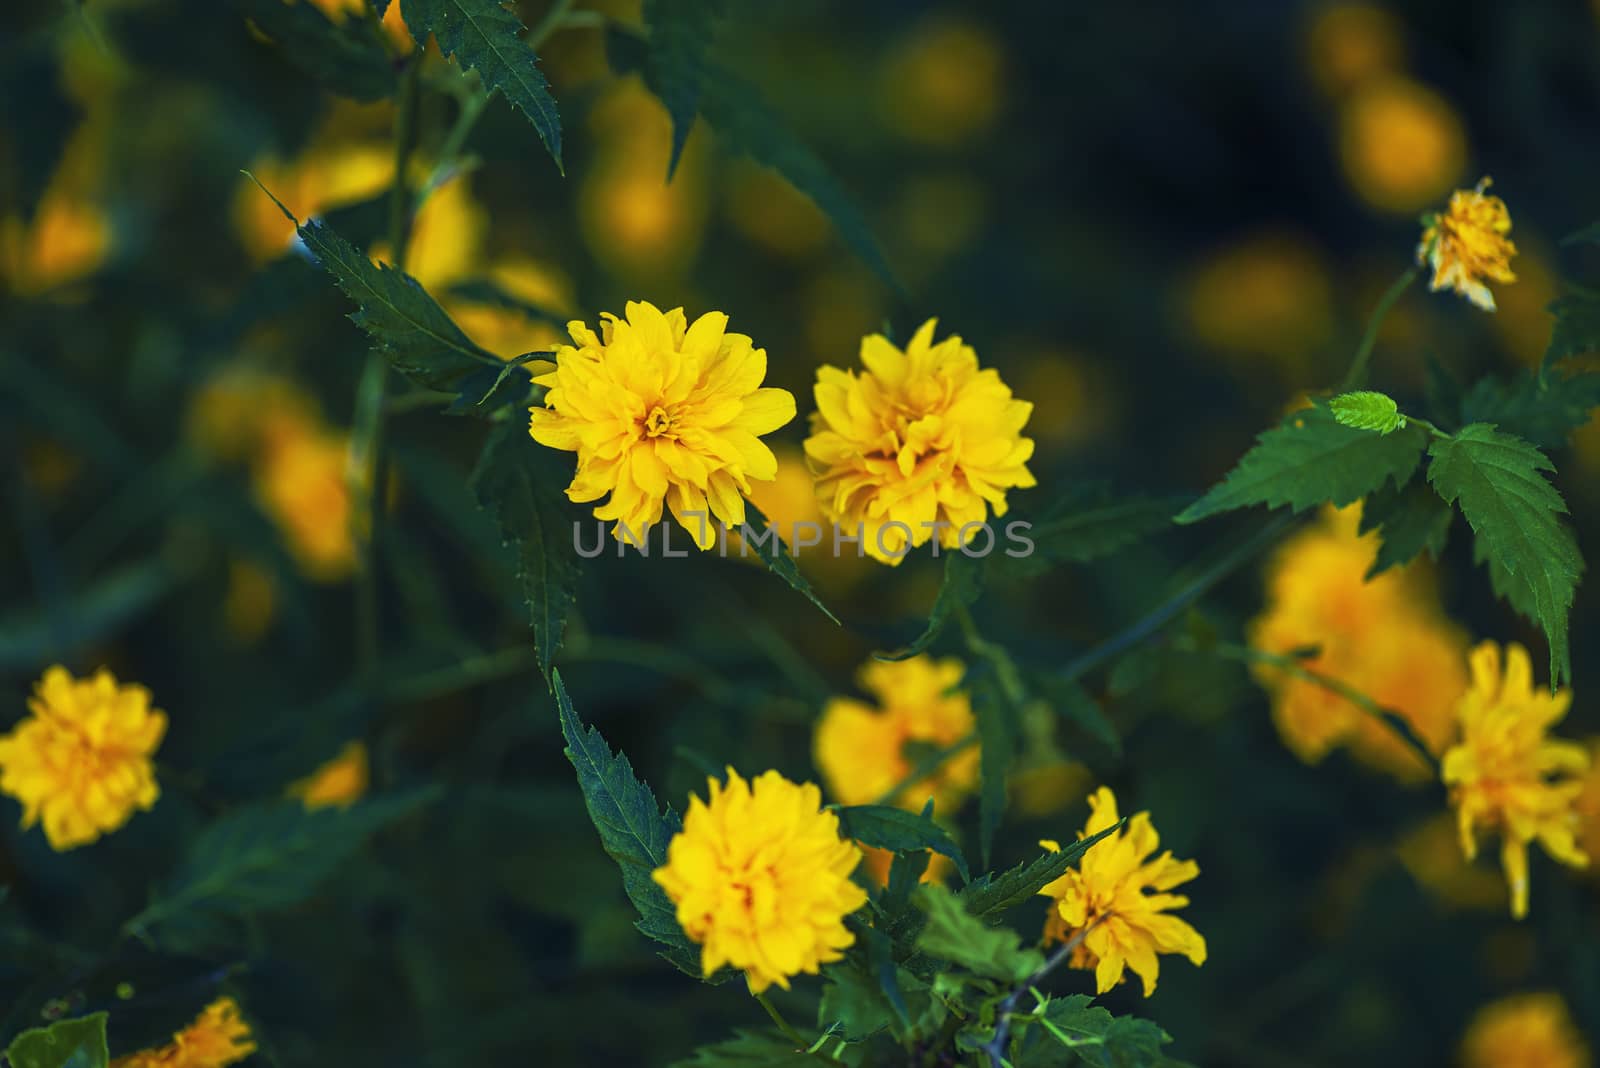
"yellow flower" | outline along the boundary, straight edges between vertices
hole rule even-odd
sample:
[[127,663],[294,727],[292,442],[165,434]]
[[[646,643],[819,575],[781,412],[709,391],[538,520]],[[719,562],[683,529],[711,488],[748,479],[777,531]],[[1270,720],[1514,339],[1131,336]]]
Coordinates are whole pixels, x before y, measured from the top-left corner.
[[255,453],[280,434],[291,433],[320,421],[315,400],[295,382],[245,364],[235,364],[210,377],[196,392],[189,405],[186,422],[187,434],[200,449],[222,461],[240,461]]
[[[1358,535],[1360,506],[1324,511],[1319,523],[1286,540],[1268,566],[1266,609],[1247,628],[1251,646],[1287,656],[1315,646],[1319,653],[1301,660],[1305,667],[1344,682],[1403,716],[1433,753],[1440,753],[1453,736],[1455,701],[1466,688],[1466,635],[1443,615],[1428,570],[1419,562],[1365,579],[1378,551],[1375,537]],[[1406,780],[1421,781],[1431,773],[1418,756],[1385,725],[1338,694],[1267,665],[1258,665],[1254,675],[1272,697],[1272,714],[1284,743],[1305,763],[1318,763],[1337,745],[1348,745],[1360,759]]]
[[1517,280],[1508,263],[1518,252],[1508,236],[1512,225],[1507,207],[1501,199],[1484,193],[1492,181],[1485,176],[1473,190],[1458,190],[1453,194],[1445,211],[1424,217],[1425,229],[1417,250],[1417,262],[1431,268],[1430,292],[1451,288],[1485,311],[1495,311],[1495,300],[1485,282],[1511,283]]
[[1341,110],[1340,150],[1347,179],[1360,197],[1381,211],[1410,214],[1436,201],[1459,177],[1466,158],[1466,138],[1459,117],[1446,100],[1431,89],[1402,77],[1383,77],[1363,83]]
[[[954,690],[965,674],[961,661],[920,656],[899,662],[869,661],[858,676],[862,688],[877,697],[878,707],[847,697],[832,698],[825,707],[814,736],[814,758],[832,797],[847,805],[875,803],[912,772],[927,754],[966,738],[975,728],[975,718],[967,694]],[[932,797],[937,815],[953,815],[977,783],[980,752],[975,744],[942,763],[931,775],[901,793],[895,804],[919,812]]]
[[1463,1068],[1589,1068],[1592,1062],[1589,1051],[1561,996],[1551,991],[1508,997],[1485,1006],[1476,1013],[1463,1040],[1461,1053]]
[[691,939],[702,945],[701,969],[707,977],[726,964],[745,971],[751,992],[760,993],[773,983],[788,990],[791,975],[818,973],[821,964],[838,960],[855,939],[842,920],[866,902],[866,893],[848,878],[862,858],[855,843],[840,838],[837,815],[820,809],[822,796],[815,784],[796,784],[769,770],[748,783],[730,767],[726,786],[708,779],[709,803],[693,795],[681,830],[668,845],[668,863],[651,874],[675,905],[677,920]]
[[824,515],[848,536],[861,535],[866,553],[896,566],[910,549],[926,543],[937,529],[941,546],[954,549],[982,535],[971,527],[985,523],[990,506],[997,517],[1007,512],[1006,490],[1036,485],[1026,465],[1035,442],[1019,435],[1034,406],[1015,398],[994,369],[980,370],[975,352],[956,335],[933,344],[936,320],[930,319],[916,332],[904,352],[880,334],[863,338],[860,353],[865,370],[859,374],[829,366],[820,367],[814,392],[817,407],[805,445]]
[[124,825],[136,809],[149,810],[160,796],[151,759],[164,734],[168,722],[163,712],[150,708],[150,691],[136,684],[119,685],[110,672],[102,668],[92,678],[77,680],[62,666],[47,668],[28,703],[31,714],[0,740],[0,791],[18,799],[23,805],[22,828],[41,822],[50,845],[57,852],[88,844]]
[[[1160,843],[1147,811],[1132,816],[1127,825],[1086,851],[1076,867],[1038,892],[1056,900],[1045,926],[1045,944],[1067,940],[1088,929],[1069,961],[1072,967],[1095,970],[1098,994],[1112,990],[1129,968],[1141,978],[1146,997],[1154,992],[1159,971],[1158,954],[1182,954],[1199,967],[1207,958],[1206,940],[1187,922],[1168,912],[1188,905],[1188,897],[1163,892],[1194,879],[1200,872],[1195,861],[1177,861],[1169,851],[1146,861]],[[1091,814],[1079,839],[1087,838],[1117,824],[1119,817],[1116,799],[1110,788],[1102,787],[1089,797]],[[1050,852],[1060,849],[1054,841],[1040,842]]]
[[98,269],[108,256],[112,243],[113,231],[106,213],[92,202],[51,190],[39,201],[30,224],[17,217],[0,217],[0,276],[8,276],[10,284],[21,295],[32,296],[80,281]]
[[1502,866],[1511,890],[1511,915],[1523,919],[1528,907],[1527,845],[1536,839],[1556,861],[1579,869],[1587,866],[1588,858],[1575,841],[1580,819],[1575,805],[1584,787],[1579,777],[1589,770],[1589,754],[1579,743],[1547,740],[1546,731],[1565,716],[1572,697],[1569,690],[1550,693],[1534,687],[1529,652],[1518,643],[1507,644],[1503,670],[1500,649],[1494,642],[1483,642],[1471,654],[1472,686],[1457,705],[1462,740],[1443,755],[1442,780],[1450,789],[1463,852],[1469,861],[1477,855],[1477,831],[1481,827],[1500,833]]
[[263,508],[278,525],[293,555],[307,575],[318,581],[335,581],[348,576],[356,563],[356,547],[351,528],[352,508],[346,474],[349,455],[347,436],[318,426],[287,423],[268,439],[256,461],[255,492]]
[[609,493],[610,500],[593,511],[597,518],[617,521],[612,533],[620,542],[641,543],[667,507],[702,550],[714,543],[712,517],[731,528],[743,524],[750,479],[773,480],[778,468],[772,451],[758,438],[788,423],[795,414],[794,397],[784,389],[759,387],[766,374],[766,352],[744,335],[726,332],[727,315],[711,311],[689,325],[681,308],[664,313],[647,302],[629,302],[623,319],[604,313],[599,337],[579,320],[567,326],[575,344],[556,350],[555,368],[533,379],[548,388],[544,407],[530,410],[530,433],[541,445],[577,452],[577,470],[566,495],[576,502],[594,501]]
[[299,797],[307,810],[327,807],[347,808],[366,794],[369,783],[369,765],[367,749],[361,741],[350,741],[336,756],[319,767],[310,775],[290,785],[287,792],[292,797]]
[[1600,855],[1600,737],[1591,737],[1587,743],[1590,759],[1590,767],[1584,778],[1581,792],[1575,804],[1579,816],[1580,828],[1579,844],[1583,852],[1590,856]]
[[224,1068],[242,1061],[256,1050],[249,1026],[242,1018],[239,1007],[232,997],[224,996],[214,1001],[189,1025],[175,1034],[171,1043],[115,1059],[110,1068]]
[[1401,66],[1404,48],[1399,21],[1391,11],[1370,4],[1338,2],[1324,6],[1315,15],[1308,32],[1307,51],[1310,71],[1319,88],[1329,97],[1336,97],[1375,77],[1392,73]]
[[980,23],[936,16],[915,27],[885,65],[882,74],[882,108],[886,121],[897,133],[909,139],[941,147],[953,147],[988,128],[999,113],[1004,95],[1005,57],[1002,44],[993,31]]
[[1271,363],[1285,376],[1303,379],[1309,357],[1328,342],[1335,322],[1334,287],[1323,253],[1310,241],[1295,233],[1269,231],[1238,239],[1206,259],[1192,275],[1183,294],[1184,313],[1190,330],[1209,347],[1258,365]]

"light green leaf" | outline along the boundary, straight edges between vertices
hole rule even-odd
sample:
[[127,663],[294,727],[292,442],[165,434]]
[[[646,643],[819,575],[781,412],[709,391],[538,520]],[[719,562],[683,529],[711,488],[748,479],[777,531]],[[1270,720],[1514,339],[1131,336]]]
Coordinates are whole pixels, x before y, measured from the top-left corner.
[[1417,467],[1428,435],[1415,423],[1387,435],[1375,434],[1340,424],[1328,408],[1320,406],[1291,413],[1280,426],[1264,432],[1224,480],[1175,518],[1178,523],[1189,524],[1219,513],[1258,504],[1276,508],[1287,504],[1296,512],[1327,502],[1343,507],[1391,482],[1403,486]]
[[1024,980],[1039,970],[1043,963],[1043,954],[1036,948],[1022,948],[1020,935],[1006,927],[992,927],[970,912],[960,897],[939,884],[931,883],[922,885],[914,896],[914,902],[927,916],[927,922],[915,941],[921,952],[964,968],[980,976],[1011,983]]
[[400,0],[403,17],[419,47],[424,47],[431,32],[445,56],[455,58],[462,68],[477,70],[487,91],[498,91],[528,118],[557,164],[562,169],[561,127],[556,105],[537,63],[537,55],[519,35],[524,29],[518,17],[496,0]]
[[1441,497],[1459,507],[1475,534],[1477,555],[1497,570],[1496,589],[1544,629],[1550,645],[1552,686],[1558,686],[1572,675],[1567,631],[1568,614],[1584,564],[1572,529],[1560,517],[1568,511],[1560,494],[1540,472],[1555,470],[1546,456],[1533,446],[1490,425],[1477,423],[1466,426],[1455,436],[1432,443],[1429,478]]
[[106,1032],[108,1013],[99,1012],[87,1016],[54,1022],[48,1026],[24,1031],[12,1041],[5,1053],[12,1068],[107,1068],[109,1060]]
[[961,895],[968,909],[975,917],[986,918],[1029,901],[1045,886],[1059,878],[1091,847],[1120,828],[1125,820],[1091,837],[1068,843],[1060,851],[1043,853],[1039,858],[1019,865],[1002,873],[981,876],[962,890]]
[[331,807],[308,810],[299,801],[285,800],[254,804],[235,809],[202,829],[190,844],[184,858],[148,907],[125,925],[129,933],[164,941],[163,927],[172,927],[171,940],[187,942],[187,931],[220,918],[293,905],[305,899],[374,833],[437,800],[444,791],[436,785],[403,793],[361,801],[346,809]]
[[514,551],[516,571],[533,630],[535,652],[547,682],[564,634],[567,619],[575,604],[580,570],[574,539],[574,515],[563,492],[571,474],[561,455],[532,441],[521,421],[507,421],[492,428],[469,483],[479,505],[496,519],[505,545]]
[[1425,551],[1437,561],[1445,546],[1453,513],[1450,507],[1424,485],[1419,483],[1400,489],[1385,486],[1364,499],[1359,530],[1362,534],[1377,530],[1381,540],[1374,563],[1367,573],[1368,579],[1392,567],[1403,566]]
[[590,817],[600,836],[603,849],[620,867],[625,891],[641,915],[635,926],[648,937],[667,947],[661,955],[690,976],[701,977],[700,954],[678,924],[674,907],[650,873],[666,864],[668,843],[681,828],[681,821],[669,806],[664,815],[649,787],[637,778],[625,754],[613,753],[598,731],[580,722],[564,687],[558,670],[551,675],[567,756],[575,769]]
[[984,570],[982,559],[970,557],[958,550],[945,550],[943,579],[923,632],[907,646],[894,652],[882,652],[875,654],[878,659],[888,661],[906,660],[927,652],[954,614],[976,602],[982,591]]
[[837,808],[843,834],[867,845],[899,853],[931,850],[949,857],[955,864],[964,882],[971,879],[965,858],[947,831],[934,822],[927,813],[917,814],[887,805],[859,805]]
[[1384,393],[1366,390],[1342,393],[1328,401],[1329,409],[1341,425],[1386,435],[1407,425],[1407,420],[1399,411],[1396,402]]
[[691,1057],[675,1062],[670,1068],[786,1068],[791,1065],[813,1062],[804,1050],[797,1048],[794,1042],[776,1031],[749,1032],[735,1031],[735,1037],[698,1048]]
[[765,563],[768,569],[786,582],[790,587],[803,595],[836,625],[840,625],[840,621],[819,599],[808,581],[800,571],[794,557],[790,555],[779,537],[778,531],[753,502],[747,501],[745,505],[746,516],[744,527],[740,532],[743,543]]
[[668,180],[674,174],[699,108],[703,77],[717,22],[723,11],[723,0],[644,0],[642,13],[649,35],[647,59],[647,79],[667,109],[673,124],[672,148],[668,168]]

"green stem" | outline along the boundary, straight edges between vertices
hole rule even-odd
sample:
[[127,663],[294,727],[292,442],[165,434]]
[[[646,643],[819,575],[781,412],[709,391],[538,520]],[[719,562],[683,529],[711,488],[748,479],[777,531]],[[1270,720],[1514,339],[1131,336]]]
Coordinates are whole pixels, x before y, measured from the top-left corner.
[[807,1050],[811,1045],[784,1017],[764,991],[760,993],[752,993],[753,998],[760,1004],[785,1036],[795,1043],[798,1050]]
[[1393,306],[1419,275],[1418,267],[1412,266],[1405,271],[1383,294],[1369,317],[1364,333],[1350,367],[1337,392],[1346,392],[1360,387],[1364,382],[1379,330],[1383,321]]
[[536,658],[531,646],[517,646],[491,653],[475,656],[448,667],[403,678],[384,686],[384,699],[397,703],[415,703],[446,696],[474,686],[519,674],[536,666]]
[[533,28],[526,39],[528,47],[535,52],[556,32],[566,25],[574,4],[574,0],[556,0],[546,14]]
[[1230,643],[1203,644],[1184,640],[1174,643],[1174,647],[1197,653],[1209,653],[1245,664],[1264,664],[1280,670],[1291,676],[1318,686],[1348,701],[1383,724],[1394,733],[1438,776],[1441,770],[1439,759],[1419,736],[1403,716],[1341,680],[1306,667],[1297,657]]
[[957,610],[956,618],[962,630],[967,647],[975,655],[989,662],[1006,697],[1014,705],[1020,706],[1027,701],[1027,692],[1022,682],[1019,670],[1009,654],[1002,646],[984,639],[978,631],[967,606],[962,604]]

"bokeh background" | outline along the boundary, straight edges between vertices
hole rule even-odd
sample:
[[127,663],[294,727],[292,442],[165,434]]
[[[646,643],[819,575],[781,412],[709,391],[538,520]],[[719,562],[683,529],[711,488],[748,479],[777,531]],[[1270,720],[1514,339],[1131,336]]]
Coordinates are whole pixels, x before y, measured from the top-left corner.
[[[171,718],[158,808],[91,848],[58,855],[1,812],[0,1007],[9,1030],[37,1019],[39,991],[114,1010],[113,1048],[171,1030],[227,974],[262,1035],[262,1063],[467,1064],[514,1057],[552,1064],[665,1064],[761,1015],[737,990],[696,985],[655,957],[584,812],[496,532],[464,486],[484,425],[421,405],[392,413],[381,566],[382,635],[390,687],[378,701],[354,688],[356,618],[343,465],[365,343],[328,278],[291,247],[291,228],[239,171],[246,167],[300,216],[323,213],[358,244],[380,243],[392,166],[392,105],[342,100],[320,88],[233,5],[169,0],[29,0],[0,13],[0,434],[7,497],[0,532],[0,723],[21,716],[31,681],[51,662],[144,682]],[[1559,239],[1600,216],[1600,5],[1571,2],[1008,4],[830,3],[734,4],[716,50],[822,158],[863,210],[905,292],[897,292],[851,253],[812,204],[699,124],[669,185],[669,117],[638,79],[610,72],[602,22],[638,22],[628,3],[580,4],[605,18],[555,35],[541,51],[568,141],[562,177],[522,117],[495,100],[467,143],[478,162],[427,200],[406,265],[483,345],[508,356],[555,342],[557,327],[471,298],[484,280],[555,314],[590,319],[631,299],[723,312],[770,353],[770,380],[798,396],[802,418],[780,433],[781,481],[755,498],[774,517],[807,518],[810,490],[798,449],[816,366],[852,364],[863,333],[904,337],[934,314],[1033,403],[1040,495],[1086,480],[1177,496],[1209,486],[1290,403],[1341,376],[1372,304],[1413,255],[1419,214],[1487,174],[1512,211],[1520,254],[1495,316],[1413,286],[1378,334],[1374,382],[1417,411],[1446,384],[1538,365],[1562,279],[1596,266]],[[1307,768],[1278,740],[1262,693],[1239,666],[1176,657],[1092,680],[1122,748],[1046,723],[1031,734],[996,860],[1009,865],[1081,825],[1090,788],[1111,782],[1129,809],[1151,809],[1168,847],[1201,863],[1188,915],[1211,943],[1205,968],[1170,962],[1148,1004],[1125,985],[1105,1001],[1160,1021],[1183,1059],[1214,1066],[1448,1065],[1479,1008],[1518,991],[1558,990],[1591,1039],[1600,1040],[1600,887],[1587,877],[1536,863],[1532,918],[1510,921],[1497,871],[1459,861],[1437,787],[1401,785],[1338,754]],[[846,626],[838,629],[758,567],[712,558],[604,559],[589,563],[561,666],[574,700],[676,808],[723,763],[812,779],[811,730],[828,695],[854,693],[857,666],[916,634],[939,585],[938,563],[801,562]],[[306,905],[252,922],[246,943],[184,957],[123,946],[112,968],[83,972],[210,814],[277,793],[356,739],[369,747],[373,789],[443,781],[449,799],[378,841]],[[984,632],[1028,662],[1057,663],[1135,619],[1168,592],[1179,569],[1230,541],[1243,520],[1164,534],[1107,562],[993,590],[976,611]],[[1460,526],[1437,571],[1445,609],[1472,634],[1544,648],[1542,638],[1492,597]],[[1576,698],[1566,735],[1600,734],[1600,601],[1583,586],[1572,624]],[[1553,454],[1585,548],[1600,530],[1600,421]],[[1233,634],[1261,608],[1261,570],[1248,568],[1205,602],[1198,625]],[[424,147],[443,139],[457,105],[431,90],[421,110]],[[779,1002],[806,1020],[818,995],[815,981]]]

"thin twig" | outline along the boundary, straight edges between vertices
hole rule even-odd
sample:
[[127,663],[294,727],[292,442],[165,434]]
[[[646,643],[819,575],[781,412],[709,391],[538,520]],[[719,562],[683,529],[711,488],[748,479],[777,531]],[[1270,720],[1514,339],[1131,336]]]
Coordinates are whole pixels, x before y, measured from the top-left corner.
[[1021,998],[1058,967],[1067,961],[1088,935],[1109,914],[1102,914],[1081,929],[1054,951],[1037,970],[1019,984],[1000,1004],[997,1010],[994,1037],[983,1047],[993,1068],[1004,1068],[1008,1063],[1005,1054],[1011,1031],[1011,1019]]

